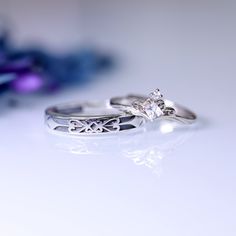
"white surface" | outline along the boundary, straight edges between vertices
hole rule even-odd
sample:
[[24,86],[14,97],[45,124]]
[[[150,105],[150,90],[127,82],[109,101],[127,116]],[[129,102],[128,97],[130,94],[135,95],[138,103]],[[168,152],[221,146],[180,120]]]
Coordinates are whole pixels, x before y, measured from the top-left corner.
[[[56,96],[24,101],[20,108],[2,110],[0,118],[1,137],[0,156],[0,235],[9,236],[85,235],[92,236],[128,235],[195,236],[223,235],[232,236],[236,234],[235,220],[236,216],[235,161],[235,98],[235,5],[229,1],[219,2],[203,1],[187,3],[155,3],[122,8],[121,3],[113,6],[102,0],[98,7],[91,8],[90,1],[83,1],[84,25],[86,38],[97,40],[100,44],[117,50],[125,59],[119,70],[96,83],[74,91],[68,91]],[[154,87],[159,87],[167,97],[191,107],[199,115],[198,128],[180,131],[162,135],[157,131],[141,134],[123,135],[107,139],[88,140],[63,138],[50,135],[44,131],[43,120],[43,110],[48,105],[67,100],[103,99],[115,95],[137,92],[147,93]],[[156,162],[153,168],[135,163],[136,157],[144,154]],[[133,8],[137,14],[130,14]]]

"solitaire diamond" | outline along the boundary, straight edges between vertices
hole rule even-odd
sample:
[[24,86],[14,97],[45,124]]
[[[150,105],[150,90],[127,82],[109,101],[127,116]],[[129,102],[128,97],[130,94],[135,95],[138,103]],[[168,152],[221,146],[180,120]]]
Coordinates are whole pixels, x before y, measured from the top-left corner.
[[163,97],[158,88],[155,91],[151,93],[149,97],[144,101],[135,101],[133,104],[133,108],[136,109],[136,113],[138,113],[144,116],[148,119],[152,121],[156,119],[164,114],[165,106],[165,104],[161,97]]
[[163,113],[159,106],[158,107],[158,103],[150,99],[147,99],[143,104],[143,110],[148,119],[153,120],[154,120],[162,115]]

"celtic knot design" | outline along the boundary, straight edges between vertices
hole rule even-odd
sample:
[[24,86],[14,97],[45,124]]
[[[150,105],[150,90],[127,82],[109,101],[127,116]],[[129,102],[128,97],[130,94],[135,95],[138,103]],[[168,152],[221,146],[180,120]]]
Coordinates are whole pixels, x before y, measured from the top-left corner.
[[120,119],[118,118],[113,118],[115,119],[101,120],[95,120],[97,119],[89,120],[70,120],[69,123],[68,131],[71,133],[99,133],[115,131],[119,131],[120,129]]

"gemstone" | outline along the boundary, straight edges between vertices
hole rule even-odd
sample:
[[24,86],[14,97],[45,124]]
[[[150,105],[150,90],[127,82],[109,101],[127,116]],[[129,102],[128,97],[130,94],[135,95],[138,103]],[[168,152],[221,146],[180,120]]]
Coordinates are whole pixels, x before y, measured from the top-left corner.
[[163,113],[159,106],[158,106],[157,102],[154,101],[150,99],[147,99],[143,104],[143,110],[148,119],[153,120],[161,116]]

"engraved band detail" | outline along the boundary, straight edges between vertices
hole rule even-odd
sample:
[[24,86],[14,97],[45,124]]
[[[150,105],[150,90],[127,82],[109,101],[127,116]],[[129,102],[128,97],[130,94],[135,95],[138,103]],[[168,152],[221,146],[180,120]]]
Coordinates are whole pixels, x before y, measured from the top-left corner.
[[[101,115],[84,115],[82,110],[88,107],[93,108],[98,105],[94,104],[78,104],[73,106],[69,105],[57,106],[51,107],[46,110],[45,115],[45,122],[48,128],[54,131],[76,135],[104,134],[107,133],[115,133],[140,127],[144,124],[145,120],[141,117],[124,113],[125,112],[121,112],[113,114],[114,110],[110,108],[105,108],[111,114]],[[64,107],[69,107],[69,111],[67,108]],[[75,111],[77,111],[75,116]]]

